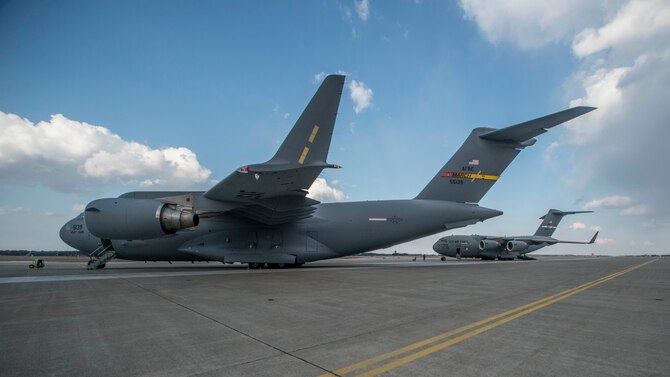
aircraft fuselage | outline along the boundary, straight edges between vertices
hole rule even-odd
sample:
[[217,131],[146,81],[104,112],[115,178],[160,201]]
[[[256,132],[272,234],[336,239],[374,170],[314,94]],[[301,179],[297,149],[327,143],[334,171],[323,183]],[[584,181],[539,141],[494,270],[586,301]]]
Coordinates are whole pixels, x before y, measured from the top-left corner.
[[[313,215],[306,219],[279,225],[264,225],[238,215],[225,213],[210,217],[202,217],[198,226],[179,231],[174,234],[146,240],[110,240],[118,258],[133,260],[166,261],[214,260],[224,262],[260,262],[293,264],[344,256],[387,247],[451,229],[475,223],[501,214],[502,212],[469,204],[432,200],[393,200],[318,204]],[[63,226],[61,236],[65,242],[86,254],[91,254],[103,241],[87,232],[84,216],[79,216]]]
[[433,247],[434,251],[445,256],[457,258],[471,258],[494,259],[514,259],[526,254],[532,252],[549,245],[549,243],[545,243],[530,245],[522,252],[508,251],[503,243],[495,247],[482,249],[480,247],[480,243],[485,237],[474,235],[456,235],[443,237]]

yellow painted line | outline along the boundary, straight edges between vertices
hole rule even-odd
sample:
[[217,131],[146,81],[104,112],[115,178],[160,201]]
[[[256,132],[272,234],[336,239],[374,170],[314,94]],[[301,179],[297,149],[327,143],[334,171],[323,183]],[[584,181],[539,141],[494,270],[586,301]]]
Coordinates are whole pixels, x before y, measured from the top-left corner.
[[304,147],[303,151],[298,161],[299,164],[303,164],[306,157],[309,152],[309,148],[308,147]]
[[[409,345],[394,351],[366,360],[360,362],[344,368],[333,371],[338,375],[348,374],[353,371],[364,368],[382,361],[430,344],[435,342],[461,333],[471,329],[485,324],[514,313],[549,300],[578,289],[593,282],[589,282],[582,285],[562,292],[533,302],[519,307],[476,322],[422,341],[415,343]],[[333,376],[333,374],[324,374],[318,377]],[[609,275],[600,279],[609,278]]]
[[363,361],[338,369],[333,372],[320,375],[320,377],[345,375],[357,370],[365,368],[383,361],[431,344],[443,339],[451,337],[502,318],[503,319],[460,336],[389,363],[359,375],[360,376],[375,376],[433,353],[437,351],[499,326],[512,320],[549,305],[617,277],[655,261],[654,260],[611,274],[581,285],[499,314],[439,335]]
[[308,140],[309,143],[313,143],[313,142],[318,131],[319,130],[319,126],[318,125],[314,125],[314,127]]

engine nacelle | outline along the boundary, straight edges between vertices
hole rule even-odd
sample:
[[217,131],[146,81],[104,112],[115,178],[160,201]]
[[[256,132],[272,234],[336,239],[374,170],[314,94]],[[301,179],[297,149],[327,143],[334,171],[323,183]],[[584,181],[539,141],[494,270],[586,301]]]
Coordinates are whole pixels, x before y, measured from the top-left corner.
[[107,198],[93,201],[87,205],[85,212],[85,219],[86,225],[91,234],[103,239],[122,240],[139,240],[156,238],[169,234],[173,234],[178,230],[196,226],[200,223],[198,215],[188,210],[178,209],[171,205],[157,200],[149,199]]
[[512,240],[507,242],[506,247],[507,251],[512,252],[512,251],[516,252],[520,252],[525,250],[528,248],[528,244],[524,242],[520,241],[516,241]]
[[496,241],[492,240],[481,240],[479,243],[479,249],[483,251],[484,250],[491,250],[496,249],[500,247],[500,243]]

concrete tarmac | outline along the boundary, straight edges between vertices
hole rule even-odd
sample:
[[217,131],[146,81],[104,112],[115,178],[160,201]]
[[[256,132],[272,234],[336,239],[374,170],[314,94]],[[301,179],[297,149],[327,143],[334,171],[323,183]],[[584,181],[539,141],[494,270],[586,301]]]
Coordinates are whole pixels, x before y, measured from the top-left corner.
[[239,265],[168,263],[110,262],[104,270],[86,271],[82,262],[47,262],[46,269],[28,269],[26,261],[0,261],[0,376],[318,376],[322,375],[453,376],[667,376],[670,365],[670,258],[618,257],[540,257],[535,261],[491,262],[420,260],[375,257],[339,259],[308,264],[298,269],[248,270]]

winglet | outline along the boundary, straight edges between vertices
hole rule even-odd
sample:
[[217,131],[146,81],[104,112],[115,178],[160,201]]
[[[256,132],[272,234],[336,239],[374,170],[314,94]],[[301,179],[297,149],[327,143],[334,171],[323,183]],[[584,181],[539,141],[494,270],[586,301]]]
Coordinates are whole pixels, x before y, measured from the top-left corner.
[[597,237],[599,233],[599,231],[597,231],[592,238],[588,243],[588,244],[592,244],[595,243]]

